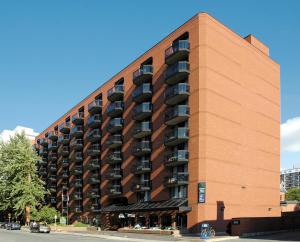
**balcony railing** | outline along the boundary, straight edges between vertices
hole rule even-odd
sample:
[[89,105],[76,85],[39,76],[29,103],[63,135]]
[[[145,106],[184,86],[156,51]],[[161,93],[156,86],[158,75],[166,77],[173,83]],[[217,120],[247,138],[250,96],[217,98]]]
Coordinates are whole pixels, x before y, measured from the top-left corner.
[[70,152],[69,151],[69,147],[67,146],[61,146],[59,150],[59,153],[60,155],[65,157],[68,156]]
[[47,139],[43,138],[41,138],[39,142],[39,144],[40,144],[45,147],[49,146],[48,145],[48,143]]
[[51,164],[49,167],[49,171],[53,173],[57,171],[56,165],[55,164]]
[[78,192],[77,192],[73,194],[73,199],[76,200],[82,200],[83,198],[82,193]]
[[147,101],[151,99],[152,95],[152,87],[150,83],[145,83],[139,86],[134,90],[132,95],[133,101],[139,103]]
[[83,137],[83,134],[84,130],[83,126],[76,126],[72,128],[71,133],[72,136],[77,138],[82,137]]
[[165,182],[165,186],[170,187],[186,185],[188,185],[188,173],[186,172],[178,172],[178,173],[171,176],[172,177],[167,177]]
[[133,147],[132,152],[134,156],[143,156],[151,153],[151,141],[139,141],[141,142],[137,142]]
[[138,164],[133,167],[133,170],[134,174],[140,174],[147,173],[151,172],[152,166],[150,161],[148,160],[144,160],[146,161],[138,162]]
[[83,139],[76,139],[72,141],[70,145],[70,147],[74,149],[75,150],[82,150],[83,148],[84,143]]
[[76,179],[72,182],[72,186],[76,188],[81,188],[83,185],[82,180],[78,179]]
[[64,172],[61,174],[61,178],[64,179],[68,179],[69,177],[69,176],[68,172]]
[[120,196],[122,193],[122,189],[121,185],[112,185],[108,190],[108,195],[111,196]]
[[133,73],[133,82],[135,85],[139,85],[143,83],[151,81],[153,74],[153,66],[151,65],[143,65]]
[[165,63],[169,65],[179,60],[185,59],[188,57],[190,50],[190,45],[188,40],[179,40],[175,42],[174,42],[172,46],[165,50]]
[[123,158],[122,157],[122,152],[120,151],[115,151],[111,153],[110,153],[107,158],[107,162],[106,160],[107,163],[112,165],[115,164],[121,163]]
[[87,152],[89,156],[99,156],[101,152],[100,148],[101,149],[99,144],[94,144],[90,145]]
[[70,122],[62,122],[64,123],[60,124],[58,128],[61,133],[66,133],[66,134],[70,132]]
[[71,158],[73,161],[78,162],[82,162],[83,160],[83,154],[80,152],[75,152]]
[[151,135],[152,131],[152,126],[150,121],[145,121],[137,123],[136,123],[133,129],[133,136],[134,138],[138,138],[140,139],[145,137]]
[[184,101],[187,100],[187,99],[190,94],[190,88],[188,83],[179,83],[172,86],[168,87],[165,93],[165,103],[168,105],[174,105]]
[[82,125],[84,122],[84,112],[78,112],[72,116],[72,123],[78,125]]
[[109,101],[117,101],[122,99],[124,95],[124,86],[121,84],[117,85],[116,85],[112,88],[108,90],[107,97]]
[[83,173],[83,169],[82,166],[75,166],[71,171],[72,175],[81,175]]
[[98,99],[96,100],[95,100],[92,102],[88,104],[88,109],[89,113],[93,114],[97,113],[101,113],[102,109],[102,100]]
[[47,165],[47,161],[45,160],[41,160],[43,159],[39,160],[38,161],[38,165],[41,166],[46,166]]
[[114,117],[121,116],[123,112],[124,106],[124,102],[122,101],[115,101],[117,102],[110,103],[107,108],[107,115],[113,118]]
[[138,183],[133,186],[133,190],[136,192],[140,192],[149,191],[151,190],[151,181],[142,181]]
[[88,119],[88,127],[93,128],[100,127],[100,126],[102,122],[102,116],[99,114],[95,114],[91,116]]
[[189,105],[178,105],[168,109],[165,113],[165,124],[168,125],[173,126],[183,122],[187,121],[190,115],[190,110],[188,106]]
[[165,137],[165,141],[164,142],[166,146],[173,146],[177,145],[181,143],[187,142],[189,138],[189,132],[188,128],[184,127],[177,127],[179,128],[175,128],[167,133],[166,133]]
[[99,177],[98,177],[93,176],[89,178],[88,182],[91,184],[100,184],[100,180]]
[[56,141],[58,138],[58,132],[56,131],[50,131],[48,135],[48,139],[53,140],[51,141]]
[[121,131],[123,127],[124,120],[121,118],[114,118],[110,120],[107,127],[107,131],[111,133],[113,133]]
[[140,104],[133,109],[133,119],[136,120],[140,121],[150,117],[152,113],[152,104],[149,102],[145,102]]
[[101,210],[101,206],[98,204],[92,204],[90,207],[91,211],[94,213],[99,213]]
[[89,170],[96,170],[100,169],[100,159],[96,158],[95,159],[91,159],[89,162],[88,167]]
[[48,177],[48,180],[51,182],[56,182],[57,178],[56,175],[52,175]]
[[122,179],[122,175],[121,168],[115,168],[111,169],[108,173],[107,178],[111,180],[115,180]]
[[112,149],[122,146],[123,140],[123,138],[121,134],[113,134],[111,135],[110,135],[106,143],[107,143],[108,147],[111,149]]
[[57,154],[53,153],[54,154],[49,154],[48,156],[48,160],[51,161],[56,161],[58,157]]
[[58,141],[59,144],[68,144],[70,141],[70,134],[63,134],[59,136]]
[[173,85],[183,81],[187,79],[190,73],[190,69],[189,62],[185,61],[180,61],[168,67],[165,73],[165,83],[171,85]]
[[77,213],[82,213],[83,209],[82,210],[82,206],[76,205],[74,208],[74,212]]
[[69,165],[69,160],[66,158],[61,161],[62,167],[68,167]]
[[100,198],[100,194],[98,190],[99,189],[92,189],[88,194],[90,198],[95,199],[96,198]]
[[46,157],[48,154],[48,149],[47,148],[43,148],[39,150],[39,155]]
[[173,167],[171,166],[176,166],[184,164],[187,164],[189,159],[189,154],[188,150],[177,150],[177,151],[170,153],[165,156],[165,165],[168,166]]
[[101,133],[100,129],[94,129],[90,131],[87,135],[87,139],[91,142],[96,142],[100,140],[101,138]]

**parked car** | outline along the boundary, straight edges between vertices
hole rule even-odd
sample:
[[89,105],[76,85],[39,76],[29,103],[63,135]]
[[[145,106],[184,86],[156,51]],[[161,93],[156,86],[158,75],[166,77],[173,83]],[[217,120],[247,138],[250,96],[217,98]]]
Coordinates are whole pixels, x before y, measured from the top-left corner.
[[1,230],[2,229],[6,229],[7,222],[1,222],[0,225]]
[[50,233],[50,229],[51,230],[49,226],[45,223],[32,223],[30,226],[30,232],[33,233]]
[[10,222],[12,223],[7,223],[6,228],[8,230],[20,230],[21,228],[21,226],[19,222]]

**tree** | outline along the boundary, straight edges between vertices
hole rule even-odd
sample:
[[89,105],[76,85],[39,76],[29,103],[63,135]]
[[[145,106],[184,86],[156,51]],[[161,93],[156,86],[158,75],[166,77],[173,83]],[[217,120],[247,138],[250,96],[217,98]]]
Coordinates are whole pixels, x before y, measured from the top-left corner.
[[[47,193],[44,187],[44,183],[40,180],[37,174],[36,164],[39,159],[28,139],[26,138],[24,133],[20,133],[10,138],[9,142],[0,144],[0,210],[13,210],[17,216],[26,214],[31,208],[35,208],[43,202],[46,193]],[[29,218],[26,218],[26,222],[28,222]]]
[[60,214],[55,208],[51,208],[47,206],[44,206],[39,209],[40,210],[34,209],[32,212],[31,216],[32,220],[34,220],[40,222],[53,223],[56,215],[59,220]]
[[286,200],[289,201],[300,201],[300,189],[298,188],[292,188],[287,191],[285,197],[286,195]]

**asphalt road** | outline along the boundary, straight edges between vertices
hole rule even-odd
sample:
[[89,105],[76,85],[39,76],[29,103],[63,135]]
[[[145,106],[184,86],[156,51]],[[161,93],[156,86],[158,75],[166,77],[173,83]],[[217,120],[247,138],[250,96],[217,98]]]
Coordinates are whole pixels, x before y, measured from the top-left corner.
[[[153,241],[162,241],[161,239],[157,239],[153,236],[151,240],[146,239],[142,239],[143,235],[142,234],[140,239],[136,238],[128,238],[116,237],[108,236],[111,238],[104,238],[88,236],[77,235],[57,233],[44,234],[24,232],[22,231],[9,231],[0,229],[0,242],[72,242],[76,241],[85,242],[122,242],[122,241],[126,242]],[[233,239],[223,240],[229,242],[283,242],[300,241],[300,231],[296,231],[298,232],[294,232],[280,233],[271,235],[249,238]],[[202,240],[194,238],[189,241],[200,241]]]

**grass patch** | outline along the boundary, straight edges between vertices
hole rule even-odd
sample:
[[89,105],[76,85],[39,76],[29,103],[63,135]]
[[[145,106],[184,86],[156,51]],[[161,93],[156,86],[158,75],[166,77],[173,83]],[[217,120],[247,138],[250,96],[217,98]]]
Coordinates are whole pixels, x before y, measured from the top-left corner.
[[90,225],[79,222],[77,222],[72,225],[75,227],[90,227],[88,226]]

